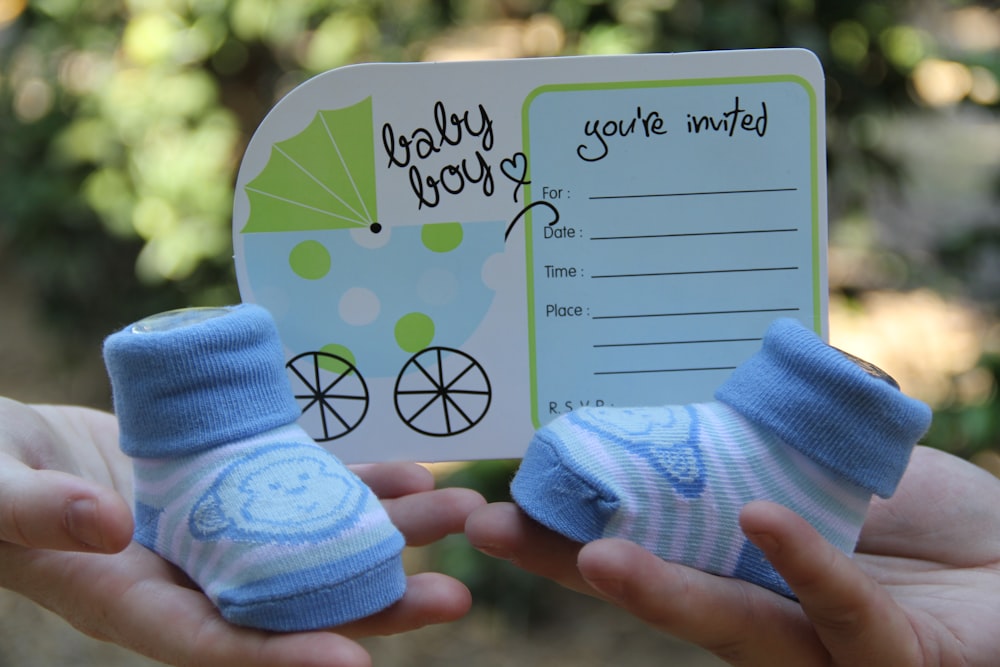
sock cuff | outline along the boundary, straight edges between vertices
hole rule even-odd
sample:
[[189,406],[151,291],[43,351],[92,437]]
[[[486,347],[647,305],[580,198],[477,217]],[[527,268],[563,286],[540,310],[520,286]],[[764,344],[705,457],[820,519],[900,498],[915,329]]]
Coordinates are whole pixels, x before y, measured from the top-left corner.
[[735,370],[731,376],[716,392],[716,397],[753,422],[776,433],[784,442],[844,478],[882,497],[892,496],[908,463],[913,447],[930,425],[931,409],[922,402],[907,396],[884,380],[873,376],[795,320],[782,319],[774,322],[765,335],[762,347],[754,356]]
[[147,458],[185,455],[264,432],[293,422],[302,414],[292,394],[284,366],[284,353],[274,321],[266,310],[256,305],[246,304],[226,308],[223,314],[179,327],[137,331],[139,325],[130,325],[108,337],[103,344],[104,359],[111,379],[114,408],[120,424],[121,449],[130,456]]

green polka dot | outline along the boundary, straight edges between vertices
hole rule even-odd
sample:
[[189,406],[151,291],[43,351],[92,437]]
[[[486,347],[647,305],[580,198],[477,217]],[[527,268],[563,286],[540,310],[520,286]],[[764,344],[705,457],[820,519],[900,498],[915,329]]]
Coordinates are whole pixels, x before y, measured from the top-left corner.
[[455,222],[448,223],[437,223],[423,225],[421,232],[421,239],[426,248],[434,252],[443,253],[452,251],[461,244],[463,237],[463,229],[461,223]]
[[289,263],[293,271],[302,278],[309,280],[317,280],[326,276],[331,266],[331,258],[326,248],[318,241],[308,240],[297,244],[289,254]]
[[327,354],[336,355],[339,359],[323,356],[318,356],[318,363],[321,369],[339,375],[349,368],[341,359],[345,360],[352,365],[356,365],[356,360],[352,351],[348,348],[339,344],[329,344],[322,347],[320,351]]
[[429,346],[434,336],[435,328],[433,320],[423,313],[415,312],[403,316],[397,321],[394,331],[396,342],[402,350],[411,353],[415,353]]

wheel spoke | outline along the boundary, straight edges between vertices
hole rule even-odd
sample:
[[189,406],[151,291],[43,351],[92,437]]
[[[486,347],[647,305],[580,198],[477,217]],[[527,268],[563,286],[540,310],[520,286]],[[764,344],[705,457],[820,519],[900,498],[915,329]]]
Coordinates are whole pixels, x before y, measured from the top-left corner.
[[475,363],[470,363],[466,367],[451,380],[446,387],[446,390],[451,391],[451,387],[461,379],[465,375],[472,369],[477,367]]
[[337,376],[322,392],[324,395],[328,395],[333,388],[335,386],[345,378],[352,374],[354,370],[353,366],[346,369]]
[[458,412],[467,424],[471,424],[472,420],[451,397],[452,396],[446,394],[443,398],[443,402],[445,403],[446,420],[449,412],[448,407],[449,405],[454,410]]
[[407,424],[412,426],[412,423],[428,408],[432,405],[439,399],[439,395],[436,392],[432,398],[426,402],[407,419],[403,419]]
[[309,399],[309,402],[301,409],[302,413],[305,413],[321,398],[315,395],[296,395],[295,398],[298,399]]
[[423,374],[434,389],[434,391],[439,391],[442,386],[439,381],[434,378],[419,361],[419,359],[414,358],[411,363]]
[[443,362],[442,357],[442,353],[441,348],[437,348],[435,351],[437,368],[438,372],[438,380],[436,384],[437,387],[441,388],[445,387]]
[[363,395],[357,395],[335,394],[328,394],[324,397],[328,399],[339,400],[352,400],[356,401],[361,400],[367,400],[367,396]]
[[[324,415],[327,411],[338,420],[345,430],[350,430],[351,426],[346,420],[342,418],[340,414],[329,401],[324,399],[322,402],[322,407]],[[326,430],[325,425],[325,417],[324,420],[324,430]]]
[[302,374],[297,367],[290,362],[288,367],[299,379],[306,388],[315,393],[319,384],[311,384],[309,380]]

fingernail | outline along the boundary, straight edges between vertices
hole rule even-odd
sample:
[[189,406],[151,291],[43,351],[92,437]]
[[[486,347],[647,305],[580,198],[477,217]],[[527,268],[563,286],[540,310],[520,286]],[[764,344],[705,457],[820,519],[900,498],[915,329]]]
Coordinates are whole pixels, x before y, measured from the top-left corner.
[[777,553],[780,547],[779,543],[772,534],[761,532],[747,533],[747,537],[751,540],[751,542],[767,555],[773,555]]
[[477,544],[473,545],[476,549],[489,556],[502,560],[509,561],[513,560],[513,556],[508,550],[492,545]]
[[587,583],[596,590],[611,601],[616,602],[621,600],[624,596],[624,590],[620,580],[600,579],[586,579]]
[[104,540],[98,525],[98,516],[97,500],[89,498],[72,500],[68,505],[66,511],[66,522],[69,533],[77,540],[87,546],[100,550],[104,548]]

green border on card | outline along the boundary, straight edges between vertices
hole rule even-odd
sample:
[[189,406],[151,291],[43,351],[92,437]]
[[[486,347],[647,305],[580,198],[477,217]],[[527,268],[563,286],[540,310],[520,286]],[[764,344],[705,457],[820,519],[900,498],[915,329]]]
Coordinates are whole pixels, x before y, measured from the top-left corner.
[[[731,77],[586,83],[546,84],[534,89],[526,97],[522,106],[522,147],[527,160],[529,182],[531,165],[529,114],[530,106],[539,95],[552,92],[619,90],[650,88],[713,86],[748,84],[794,83],[800,85],[806,92],[809,98],[811,213],[812,219],[813,329],[822,336],[824,331],[823,305],[823,285],[820,228],[818,113],[816,92],[808,79],[798,75],[786,74]],[[530,386],[531,418],[535,428],[541,426],[538,411],[534,287],[533,275],[532,210],[525,215],[525,246],[528,319],[528,347]],[[525,187],[525,203],[532,202],[530,181]]]

